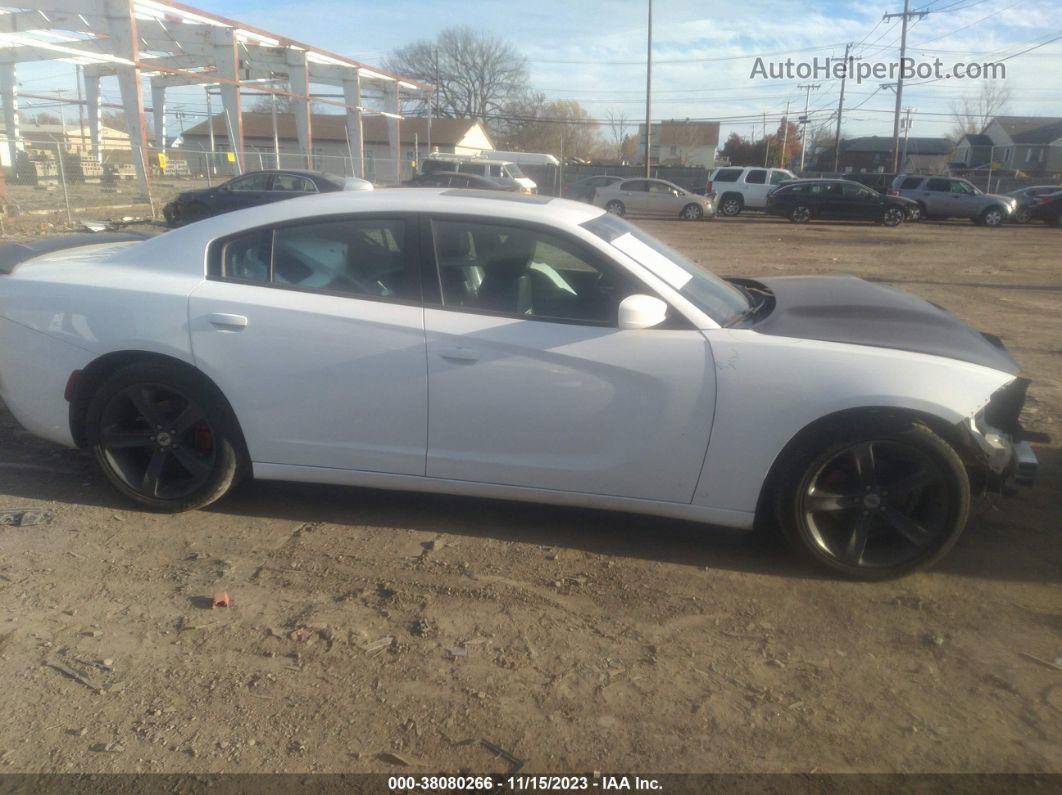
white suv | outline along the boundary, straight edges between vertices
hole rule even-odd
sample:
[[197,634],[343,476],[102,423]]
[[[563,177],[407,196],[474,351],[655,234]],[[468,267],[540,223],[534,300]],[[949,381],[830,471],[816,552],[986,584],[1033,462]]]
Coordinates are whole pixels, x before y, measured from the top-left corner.
[[789,170],[778,168],[744,167],[721,167],[714,170],[707,185],[707,193],[714,191],[717,195],[717,206],[720,214],[726,216],[735,216],[745,209],[754,209],[763,210],[766,206],[768,193],[776,186],[788,180],[796,179],[796,175]]

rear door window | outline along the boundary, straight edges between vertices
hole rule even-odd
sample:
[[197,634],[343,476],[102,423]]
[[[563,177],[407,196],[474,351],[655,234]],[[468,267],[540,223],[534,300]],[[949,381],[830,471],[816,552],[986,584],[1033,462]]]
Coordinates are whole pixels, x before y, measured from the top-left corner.
[[753,169],[748,171],[745,181],[749,184],[766,184],[767,170],[757,169]]
[[903,180],[900,186],[901,189],[910,190],[918,189],[921,185],[924,179],[917,177],[908,177]]
[[928,191],[941,192],[949,192],[951,189],[951,181],[947,179],[938,178],[928,179],[925,189]]
[[277,191],[307,193],[311,193],[316,192],[316,188],[313,182],[304,176],[288,174],[278,174],[274,176],[271,191]]

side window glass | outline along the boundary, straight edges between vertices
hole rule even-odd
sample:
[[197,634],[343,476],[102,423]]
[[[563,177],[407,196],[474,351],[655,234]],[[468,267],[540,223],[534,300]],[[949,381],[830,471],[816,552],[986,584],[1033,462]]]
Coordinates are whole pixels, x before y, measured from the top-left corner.
[[229,185],[230,190],[235,191],[265,191],[269,189],[270,181],[273,174],[267,173],[256,173],[245,177],[233,180]]
[[929,179],[926,184],[926,191],[947,192],[951,189],[951,182],[946,179]]
[[765,184],[767,172],[764,170],[754,169],[747,172],[746,179],[746,183],[751,184]]
[[905,179],[904,179],[901,185],[901,189],[913,190],[921,187],[922,179],[917,177],[910,177]]
[[633,280],[611,267],[601,264],[575,244],[548,232],[521,227],[469,221],[434,221],[432,225],[444,305],[542,319],[604,325],[616,325],[619,301],[635,291]]
[[275,230],[273,250],[273,285],[332,291],[381,298],[414,299],[417,293],[406,255],[405,221],[396,219],[339,220],[280,227]]
[[266,284],[270,282],[270,271],[272,236],[272,230],[265,229],[251,232],[229,240],[222,245],[220,260],[220,275],[224,278],[232,280],[255,282]]
[[714,181],[725,182],[736,182],[740,177],[742,173],[742,169],[723,169],[716,173]]
[[301,176],[288,174],[278,174],[274,176],[271,190],[275,191],[294,192],[300,192],[307,193],[316,191],[314,184],[310,179]]
[[770,184],[775,185],[779,184],[792,178],[783,172],[776,171],[771,173],[770,180]]

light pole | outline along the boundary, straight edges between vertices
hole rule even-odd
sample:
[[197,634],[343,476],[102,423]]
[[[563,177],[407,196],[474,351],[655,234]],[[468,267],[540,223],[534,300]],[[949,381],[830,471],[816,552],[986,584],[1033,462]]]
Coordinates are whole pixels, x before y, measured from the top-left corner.
[[648,0],[647,45],[646,102],[645,135],[645,175],[647,179],[651,176],[651,89],[652,51],[652,0]]

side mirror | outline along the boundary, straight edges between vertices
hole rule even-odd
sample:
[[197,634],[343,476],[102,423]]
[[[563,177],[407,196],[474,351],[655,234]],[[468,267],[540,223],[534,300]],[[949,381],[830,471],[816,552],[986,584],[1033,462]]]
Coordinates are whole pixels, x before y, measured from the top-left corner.
[[665,322],[667,315],[668,305],[662,300],[652,296],[641,294],[636,294],[627,297],[620,303],[618,311],[618,326],[620,330],[634,330],[650,328]]

